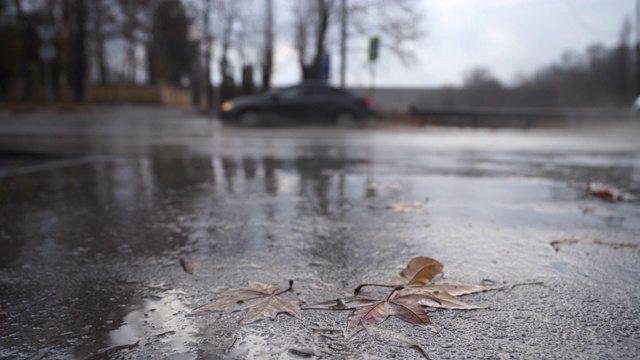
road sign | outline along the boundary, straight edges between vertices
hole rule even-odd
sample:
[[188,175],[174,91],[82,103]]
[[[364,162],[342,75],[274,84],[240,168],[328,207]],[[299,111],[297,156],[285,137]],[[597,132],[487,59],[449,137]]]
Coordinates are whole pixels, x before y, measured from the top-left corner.
[[327,82],[329,78],[330,72],[330,58],[328,54],[324,54],[322,58],[321,66],[320,71],[320,77],[322,81]]
[[55,46],[47,43],[39,47],[38,52],[40,59],[47,63],[53,61],[55,58],[57,54],[57,50]]
[[43,42],[51,42],[54,36],[56,31],[54,27],[53,26],[45,25],[38,25],[36,29],[38,35]]
[[375,36],[370,38],[369,54],[369,58],[370,62],[373,62],[377,60],[379,51],[379,46],[380,40],[378,36]]

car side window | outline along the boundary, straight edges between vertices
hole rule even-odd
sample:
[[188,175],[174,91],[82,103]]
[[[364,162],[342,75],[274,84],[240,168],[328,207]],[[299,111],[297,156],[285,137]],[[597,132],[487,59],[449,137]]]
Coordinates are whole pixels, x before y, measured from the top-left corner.
[[325,86],[310,86],[307,90],[307,95],[310,96],[338,96],[343,95],[345,94],[341,91],[337,89],[331,87]]
[[300,86],[296,86],[294,87],[286,88],[279,92],[279,97],[283,99],[291,99],[299,97],[302,95],[302,90]]

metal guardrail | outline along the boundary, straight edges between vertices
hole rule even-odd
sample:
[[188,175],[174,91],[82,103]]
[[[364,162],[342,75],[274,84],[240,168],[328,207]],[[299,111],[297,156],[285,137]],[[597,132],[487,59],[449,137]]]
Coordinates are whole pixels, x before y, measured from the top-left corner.
[[411,106],[411,115],[419,118],[440,117],[462,117],[469,118],[471,122],[470,126],[479,126],[479,118],[499,118],[505,120],[517,120],[523,123],[523,127],[529,127],[534,119],[569,119],[582,122],[584,120],[627,120],[631,118],[631,114],[629,108],[554,108],[532,107],[427,107]]

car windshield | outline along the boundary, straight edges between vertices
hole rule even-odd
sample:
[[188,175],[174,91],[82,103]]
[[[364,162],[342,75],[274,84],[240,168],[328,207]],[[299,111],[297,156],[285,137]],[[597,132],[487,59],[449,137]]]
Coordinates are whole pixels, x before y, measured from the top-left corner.
[[288,98],[294,98],[298,97],[302,95],[302,88],[299,86],[293,86],[295,87],[291,87],[281,90],[278,94],[279,97],[287,99]]

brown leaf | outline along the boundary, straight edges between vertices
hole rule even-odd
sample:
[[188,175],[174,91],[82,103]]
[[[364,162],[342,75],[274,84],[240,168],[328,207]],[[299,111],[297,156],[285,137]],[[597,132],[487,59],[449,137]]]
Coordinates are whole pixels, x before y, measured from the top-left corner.
[[439,308],[463,310],[482,309],[486,308],[486,307],[471,305],[464,303],[458,300],[451,294],[443,290],[433,289],[429,285],[425,286],[409,286],[399,290],[391,296],[393,298],[415,296],[430,295],[433,297],[423,296],[416,301],[420,306],[435,307]]
[[420,306],[420,301],[429,298],[434,298],[429,294],[411,294],[404,296],[397,296],[392,299],[381,300],[368,306],[357,307],[350,316],[347,321],[346,336],[351,337],[364,329],[368,326],[375,326],[385,321],[389,316],[393,316],[410,323],[421,326],[426,326],[431,323],[427,314]]
[[367,306],[371,305],[380,301],[381,300],[372,298],[360,296],[354,296],[350,297],[332,300],[319,303],[315,304],[306,305],[301,308],[304,310],[350,310],[355,309],[359,307]]
[[207,311],[216,311],[231,312],[248,310],[239,323],[246,324],[268,318],[274,319],[280,313],[287,313],[298,318],[302,318],[300,306],[305,302],[295,299],[289,299],[278,296],[292,289],[293,280],[289,280],[289,288],[279,292],[277,286],[265,284],[254,281],[248,281],[248,287],[240,288],[234,288],[219,292],[226,297],[216,300],[210,303],[197,308],[192,311],[193,314]]
[[616,189],[608,185],[603,183],[593,182],[587,182],[585,187],[585,191],[589,194],[593,196],[603,200],[614,201],[631,200],[634,198],[633,195],[623,192],[622,190]]
[[393,277],[388,281],[388,284],[395,285],[422,285],[430,283],[434,277],[442,271],[444,265],[434,259],[426,257],[414,257],[401,272],[400,274]]
[[410,212],[420,210],[424,207],[424,204],[420,202],[416,201],[411,201],[407,202],[398,202],[389,204],[385,207],[388,209],[395,212]]
[[438,290],[446,292],[453,296],[458,296],[476,293],[494,290],[501,289],[505,286],[497,285],[489,285],[467,284],[457,284],[435,283],[432,283],[425,286],[432,290]]
[[615,249],[626,248],[636,249],[640,246],[638,244],[630,243],[625,243],[607,242],[596,239],[586,239],[570,238],[565,239],[550,241],[550,244],[555,250],[557,253],[560,249],[560,244],[574,244],[578,243],[591,244],[606,246],[611,247]]
[[185,272],[190,273],[188,274],[193,274],[193,273],[195,266],[195,262],[187,258],[180,258],[180,264]]

